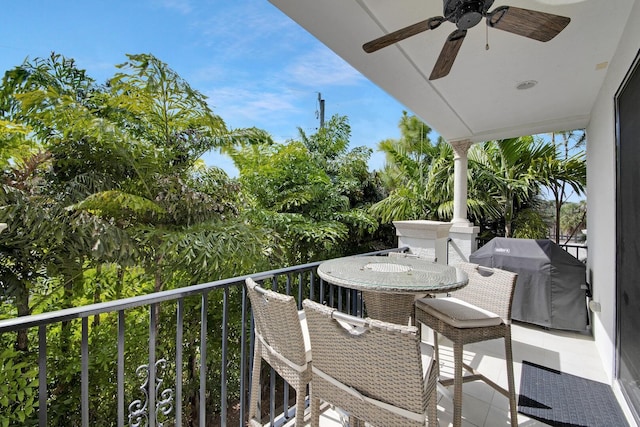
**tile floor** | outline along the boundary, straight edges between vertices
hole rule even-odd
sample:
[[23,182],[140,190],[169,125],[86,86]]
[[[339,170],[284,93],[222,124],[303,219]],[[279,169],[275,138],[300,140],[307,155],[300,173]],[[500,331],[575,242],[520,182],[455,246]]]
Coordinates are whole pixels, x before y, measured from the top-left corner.
[[[564,331],[550,330],[527,324],[513,324],[512,335],[516,392],[519,390],[522,359],[567,373],[602,382],[607,382],[600,358],[595,346],[593,339],[590,335]],[[484,427],[509,426],[508,399],[482,382],[470,382],[463,385],[463,427]],[[465,346],[465,362],[477,369],[502,386],[506,386],[506,367],[504,361],[504,347],[502,339]],[[448,341],[442,337],[440,341],[441,361],[441,375],[452,377],[452,349]],[[447,396],[439,395],[438,412],[439,426],[450,426],[452,419],[452,402]],[[335,427],[341,425],[338,413],[328,409],[321,418],[321,427]],[[524,427],[544,426],[547,425],[518,413],[518,424]]]
[[[518,324],[512,326],[512,337],[516,394],[519,390],[522,361],[525,360],[567,373],[602,382],[607,381],[598,352],[592,337],[588,335],[564,331],[548,330],[532,325]],[[484,426],[489,427],[509,425],[508,399],[482,382],[471,382],[463,385],[463,426]],[[504,349],[502,339],[465,346],[464,358],[466,363],[482,372],[502,386],[506,388],[506,365],[504,361]],[[452,414],[452,402],[444,395],[439,400],[439,426],[451,426]],[[441,358],[444,365],[441,369],[443,376],[452,377],[452,350],[450,346],[441,347]],[[547,425],[531,419],[522,414],[518,414],[518,425],[528,427]]]

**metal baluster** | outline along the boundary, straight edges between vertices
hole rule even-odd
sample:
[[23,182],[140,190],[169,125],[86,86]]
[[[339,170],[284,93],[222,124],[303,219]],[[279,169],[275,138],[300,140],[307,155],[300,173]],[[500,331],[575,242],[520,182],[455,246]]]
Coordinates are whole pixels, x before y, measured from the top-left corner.
[[82,427],[89,427],[89,389],[88,358],[88,317],[83,317],[81,321],[82,328],[81,335],[81,405]]
[[334,307],[335,307],[335,300],[334,291],[336,287],[332,284],[330,282],[329,287],[329,294],[330,292],[329,299],[329,306]]
[[229,288],[225,286],[223,297],[223,307],[222,330],[222,350],[221,373],[221,397],[220,395],[221,403],[221,427],[225,427],[227,420],[227,372],[228,366],[227,362],[228,358],[228,344],[227,346],[228,338],[228,310]]
[[118,349],[117,364],[117,396],[118,426],[125,426],[124,405],[125,407],[124,384],[124,365],[125,319],[124,310],[120,310],[118,313],[118,330],[117,345]]
[[[253,365],[254,361],[255,341],[255,326],[254,319],[252,311],[250,314],[250,322],[249,326],[250,330],[249,357],[249,370]],[[252,375],[250,375],[250,379],[247,390],[247,393],[251,393],[250,392],[254,379]],[[261,401],[262,400],[258,399],[258,413],[261,413],[262,409]]]
[[[246,349],[247,331],[246,327],[247,321],[247,301],[246,290],[244,286],[242,286],[241,325],[241,350],[240,373],[240,420],[245,420],[245,407],[247,403],[247,396],[244,390],[250,390],[246,387],[247,365],[247,356]],[[179,427],[181,424],[176,423]]]
[[208,298],[207,292],[202,294],[201,319],[201,338],[200,355],[201,359],[200,368],[200,391],[199,402],[200,406],[199,411],[199,425],[202,427],[206,427],[206,352],[207,328]]
[[38,333],[39,342],[38,346],[39,350],[39,371],[38,375],[39,381],[39,427],[47,427],[47,380],[46,357],[47,344],[46,341],[46,325],[40,325]]
[[[283,408],[286,420],[290,418],[289,410],[290,412],[289,403],[289,384],[284,380],[283,401]],[[286,274],[286,291],[287,295],[291,295],[291,285],[292,279],[291,274]]]
[[148,418],[150,427],[155,427],[156,423],[156,401],[155,403],[156,395],[155,391],[156,381],[156,342],[157,314],[158,304],[152,304],[150,308],[149,343],[148,386],[149,387],[148,394]]
[[176,337],[176,394],[175,407],[176,411],[175,416],[175,426],[182,426],[182,393],[183,371],[183,351],[182,347],[183,339],[184,311],[184,299],[180,298],[177,303],[177,314]]
[[298,275],[298,297],[297,302],[299,311],[301,308],[302,310],[303,290],[304,286],[303,281],[303,274],[301,271]]
[[314,270],[311,270],[309,274],[310,274],[309,291],[309,299],[314,300],[315,302],[314,295],[315,277]]
[[[272,367],[270,370],[270,400],[269,398],[270,408],[269,412],[270,416],[270,424],[273,425],[275,417],[275,400],[276,378],[276,372]],[[274,275],[271,280],[272,286],[271,284],[271,289],[276,292],[278,292],[278,276]]]
[[276,379],[276,375],[275,370],[271,367],[270,374],[270,400],[269,398],[270,407],[269,411],[270,417],[270,425],[274,425],[275,413],[275,397]]
[[[126,426],[128,421],[158,426],[169,418],[161,416],[167,415],[174,396],[160,389],[163,382],[163,373],[159,369],[164,369],[166,362],[157,355],[159,317],[158,309],[164,301],[176,301],[176,380],[175,390],[177,405],[175,415],[170,420],[179,424],[185,422],[182,401],[184,397],[184,342],[184,325],[186,313],[185,298],[198,295],[202,298],[200,355],[201,361],[199,407],[201,425],[205,426],[207,415],[206,401],[207,377],[207,363],[206,346],[208,299],[205,293],[224,288],[229,292],[224,309],[228,311],[231,286],[241,286],[245,277],[237,277],[154,294],[122,299],[117,301],[67,309],[41,315],[36,319],[0,320],[1,333],[11,332],[28,327],[39,328],[38,344],[39,348],[38,363],[39,373],[38,424],[46,427],[48,420],[47,347],[47,331],[49,326],[76,319],[81,320],[81,375],[79,411],[82,426],[89,425],[91,417],[90,371],[91,367],[88,326],[90,317],[108,313],[117,314],[117,363],[115,375],[117,396],[115,401],[117,416],[113,421],[120,426]],[[297,295],[299,305],[305,297],[350,310],[362,310],[361,296],[348,295],[344,289],[315,278],[318,262],[302,266],[290,267],[264,272],[265,282],[272,281],[273,288],[277,291],[279,286],[279,277],[286,274],[289,281],[288,294]],[[136,399],[129,407],[129,421],[127,415],[125,384],[126,310],[138,308],[150,310],[149,360],[156,363],[142,365],[135,375],[145,376],[144,399]],[[240,355],[243,365],[240,382],[243,392],[240,410],[242,419],[246,416],[246,409],[251,378],[247,365],[248,360],[250,365],[253,354],[247,347],[254,345],[253,329],[246,330],[247,325],[251,324],[248,300],[245,293],[243,325],[244,336]],[[223,400],[228,397],[230,384],[222,383]],[[280,409],[277,415],[272,407],[272,418],[277,419],[284,415]],[[281,379],[274,373],[271,383],[280,385]],[[222,356],[229,361],[229,342]],[[231,377],[230,371],[224,369],[223,374],[227,380]],[[292,289],[296,285],[294,275],[298,275],[298,290]],[[287,414],[293,411],[285,405]],[[224,327],[229,328],[228,321],[227,317]],[[289,387],[289,397],[293,394]],[[317,284],[321,290],[314,289]]]

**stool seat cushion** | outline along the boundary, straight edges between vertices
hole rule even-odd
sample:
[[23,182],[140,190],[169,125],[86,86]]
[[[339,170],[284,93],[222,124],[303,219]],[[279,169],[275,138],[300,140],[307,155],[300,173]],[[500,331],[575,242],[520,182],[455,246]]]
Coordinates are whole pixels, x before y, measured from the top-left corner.
[[456,328],[472,328],[496,326],[502,324],[502,319],[496,314],[454,297],[445,297],[443,298],[424,298],[416,301],[416,308],[422,310],[427,313]]

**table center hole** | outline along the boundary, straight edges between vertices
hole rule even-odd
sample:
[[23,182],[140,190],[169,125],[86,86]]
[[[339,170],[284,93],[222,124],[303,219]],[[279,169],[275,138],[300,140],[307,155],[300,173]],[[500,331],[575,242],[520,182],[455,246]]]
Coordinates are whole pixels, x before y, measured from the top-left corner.
[[405,272],[413,270],[411,267],[405,265],[401,265],[393,263],[370,263],[366,265],[365,264],[364,268],[369,269],[376,272],[384,272],[388,273],[401,272]]

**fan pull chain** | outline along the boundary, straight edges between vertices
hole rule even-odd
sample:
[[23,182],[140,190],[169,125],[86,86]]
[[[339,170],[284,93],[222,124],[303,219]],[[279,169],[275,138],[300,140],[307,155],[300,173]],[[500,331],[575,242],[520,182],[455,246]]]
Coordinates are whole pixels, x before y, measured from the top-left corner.
[[489,24],[487,19],[486,32],[486,44],[485,49],[488,50],[490,49],[488,37],[489,31],[488,33]]

